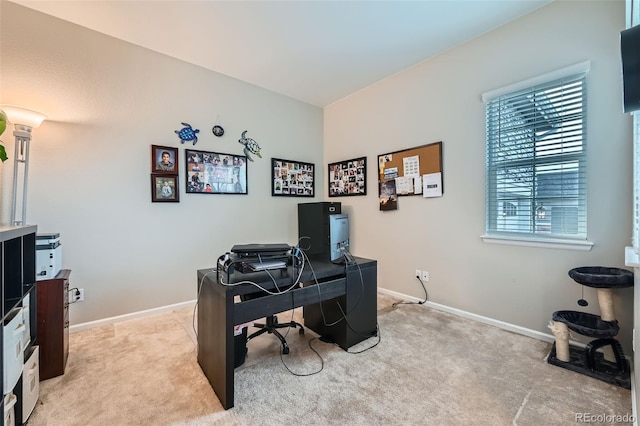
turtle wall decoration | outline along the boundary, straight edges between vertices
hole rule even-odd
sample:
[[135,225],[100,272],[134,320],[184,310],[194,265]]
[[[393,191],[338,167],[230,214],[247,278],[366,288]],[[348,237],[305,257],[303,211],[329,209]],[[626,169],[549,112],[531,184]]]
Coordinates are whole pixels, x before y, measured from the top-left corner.
[[254,139],[245,137],[247,130],[242,132],[241,137],[242,138],[237,141],[244,146],[244,153],[250,161],[254,161],[252,157],[249,154],[251,153],[258,156],[260,158],[262,158],[260,151],[260,147]]
[[201,131],[198,129],[193,129],[191,125],[182,121],[183,128],[179,130],[175,130],[175,132],[179,137],[181,139],[181,143],[192,142],[195,146],[198,141],[197,134]]

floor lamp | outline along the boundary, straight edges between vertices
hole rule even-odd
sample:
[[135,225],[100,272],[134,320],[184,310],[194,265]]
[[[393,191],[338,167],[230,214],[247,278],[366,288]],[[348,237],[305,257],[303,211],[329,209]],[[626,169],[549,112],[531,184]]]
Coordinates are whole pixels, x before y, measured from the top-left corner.
[[[14,161],[11,225],[26,225],[26,220],[27,190],[29,159],[29,147],[32,129],[39,127],[46,116],[38,112],[10,105],[0,105],[0,109],[7,115],[7,121],[14,125],[15,148]],[[21,195],[21,211],[20,217],[18,220],[17,209],[19,195]]]

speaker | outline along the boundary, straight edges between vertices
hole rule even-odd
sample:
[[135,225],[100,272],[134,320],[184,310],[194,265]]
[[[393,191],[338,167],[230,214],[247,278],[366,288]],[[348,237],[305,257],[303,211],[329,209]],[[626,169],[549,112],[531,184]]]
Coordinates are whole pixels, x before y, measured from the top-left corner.
[[308,256],[324,260],[330,260],[330,234],[331,230],[330,225],[330,215],[341,213],[341,202],[316,202],[314,203],[302,203],[298,204],[298,232],[299,238],[298,245]]
[[626,114],[640,109],[640,25],[621,31],[620,42],[623,84],[623,110]]

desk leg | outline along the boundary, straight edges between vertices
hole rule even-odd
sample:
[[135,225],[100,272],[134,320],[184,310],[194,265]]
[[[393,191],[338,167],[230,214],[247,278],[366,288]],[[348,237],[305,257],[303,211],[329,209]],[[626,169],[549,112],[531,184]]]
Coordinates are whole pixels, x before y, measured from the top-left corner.
[[233,296],[227,296],[225,289],[210,281],[205,279],[200,292],[200,298],[198,304],[198,362],[217,396],[225,409],[233,408],[234,404],[234,349],[233,326]]

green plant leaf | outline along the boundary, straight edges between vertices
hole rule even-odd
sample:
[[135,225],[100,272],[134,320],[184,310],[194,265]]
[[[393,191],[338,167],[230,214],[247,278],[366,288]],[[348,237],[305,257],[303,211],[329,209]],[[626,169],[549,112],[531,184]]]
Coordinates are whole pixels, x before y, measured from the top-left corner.
[[0,134],[1,136],[4,132],[6,128],[7,123],[7,119],[6,114],[2,111],[0,109]]
[[3,162],[7,160],[8,158],[6,154],[6,153],[5,149],[3,145],[0,145],[0,160]]

